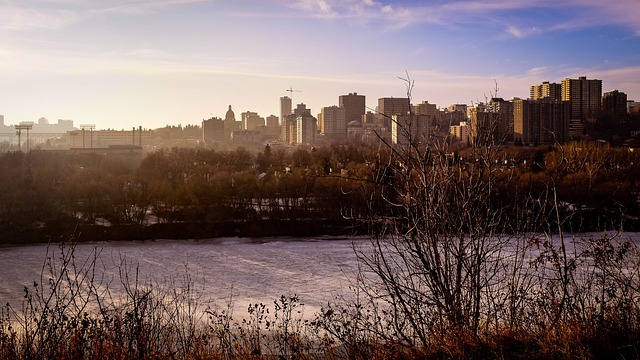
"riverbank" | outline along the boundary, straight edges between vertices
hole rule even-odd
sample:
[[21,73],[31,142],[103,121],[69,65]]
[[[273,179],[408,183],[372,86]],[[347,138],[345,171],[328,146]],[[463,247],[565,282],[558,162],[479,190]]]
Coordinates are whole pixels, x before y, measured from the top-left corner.
[[147,226],[137,225],[117,225],[107,226],[80,224],[67,220],[63,220],[43,226],[29,227],[8,227],[0,230],[0,245],[29,244],[66,241],[72,238],[78,242],[103,241],[115,241],[169,239],[196,239],[230,237],[271,237],[294,236],[299,237],[322,236],[340,236],[363,235],[368,233],[367,228],[364,224],[345,219],[317,219],[283,220],[264,219],[260,220],[227,221],[215,222],[186,222],[158,223]]

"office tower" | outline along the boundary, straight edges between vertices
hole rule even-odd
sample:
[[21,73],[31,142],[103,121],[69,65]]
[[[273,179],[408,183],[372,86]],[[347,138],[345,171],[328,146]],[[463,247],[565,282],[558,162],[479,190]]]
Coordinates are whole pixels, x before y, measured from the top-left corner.
[[534,100],[546,98],[549,98],[560,101],[562,100],[562,84],[552,83],[546,81],[541,84],[537,85],[532,85],[530,88],[530,99]]
[[366,108],[365,99],[365,95],[359,95],[355,92],[347,95],[343,95],[339,96],[339,102],[338,106],[345,109],[345,124],[354,121],[362,122],[362,117],[365,113]]
[[4,115],[0,115],[0,126],[4,126]]
[[320,132],[331,138],[335,139],[343,137],[346,135],[346,111],[345,107],[332,106],[321,108],[321,111],[319,121]]
[[514,141],[519,142],[525,145],[532,145],[562,143],[568,141],[569,131],[570,105],[568,101],[559,101],[548,98],[543,99],[531,100],[516,99],[513,104],[514,110]]
[[571,114],[569,122],[569,137],[580,137],[584,135],[585,123],[589,120],[595,119],[600,112],[602,99],[602,81],[595,79],[590,80],[583,76],[576,79],[566,79],[562,81],[562,101],[569,101]]

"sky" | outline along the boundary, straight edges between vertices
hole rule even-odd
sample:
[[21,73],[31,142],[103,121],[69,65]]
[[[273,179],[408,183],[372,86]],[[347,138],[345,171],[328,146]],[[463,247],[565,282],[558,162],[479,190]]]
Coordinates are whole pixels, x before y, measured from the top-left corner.
[[636,0],[452,0],[400,1],[355,0],[0,0],[0,110],[6,125],[46,118],[53,124],[59,119],[72,119],[75,125],[95,124],[97,129],[157,128],[172,125],[201,124],[202,119],[224,116],[230,104],[238,121],[243,111],[254,111],[264,117],[279,114],[279,97],[292,96],[294,104],[305,103],[314,115],[324,106],[338,105],[338,96],[355,92],[366,96],[366,105],[374,111],[378,97],[407,97],[407,78],[413,86],[411,92],[412,104],[428,101],[442,108],[455,103],[474,104],[496,94],[506,99],[528,97],[530,85],[582,76],[603,81],[603,92],[615,89],[625,92],[630,100],[640,101],[640,1]]

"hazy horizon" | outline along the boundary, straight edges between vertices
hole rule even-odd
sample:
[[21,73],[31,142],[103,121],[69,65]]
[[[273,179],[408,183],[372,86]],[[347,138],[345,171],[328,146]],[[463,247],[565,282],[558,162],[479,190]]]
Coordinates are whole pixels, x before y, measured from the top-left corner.
[[550,1],[546,0],[436,1],[311,0],[287,1],[141,0],[8,0],[0,3],[3,20],[0,24],[0,111],[8,125],[45,117],[54,124],[59,119],[70,119],[78,124],[95,124],[100,129],[196,124],[213,116],[222,117],[231,104],[238,120],[243,111],[254,111],[264,117],[279,114],[278,97],[290,96],[289,87],[302,91],[292,93],[294,104],[304,102],[314,115],[323,107],[338,104],[338,96],[354,92],[367,96],[367,106],[373,108],[380,97],[405,97],[405,85],[400,79],[407,71],[415,83],[413,103],[428,101],[442,107],[452,104],[484,101],[498,82],[500,98],[529,97],[529,85],[581,76],[603,80],[603,92],[617,89],[628,94],[629,100],[640,100],[640,3],[634,0],[605,3],[594,0]]

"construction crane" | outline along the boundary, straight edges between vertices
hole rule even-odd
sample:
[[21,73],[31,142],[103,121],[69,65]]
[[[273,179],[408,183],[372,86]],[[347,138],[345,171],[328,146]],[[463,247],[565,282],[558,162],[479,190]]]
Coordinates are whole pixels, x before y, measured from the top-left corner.
[[290,92],[290,96],[292,104],[292,105],[294,104],[292,98],[293,92],[303,92],[300,90],[296,90],[291,87],[285,91]]

